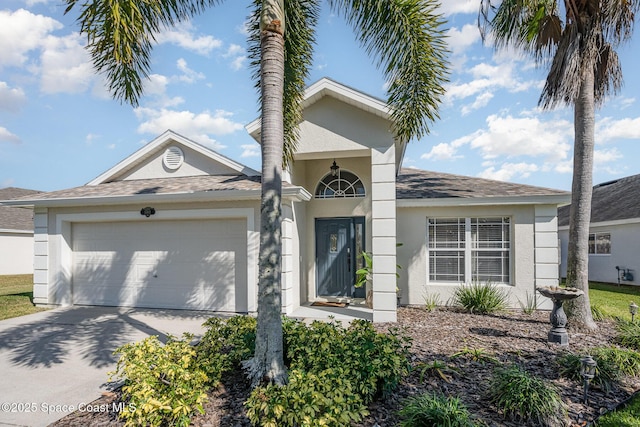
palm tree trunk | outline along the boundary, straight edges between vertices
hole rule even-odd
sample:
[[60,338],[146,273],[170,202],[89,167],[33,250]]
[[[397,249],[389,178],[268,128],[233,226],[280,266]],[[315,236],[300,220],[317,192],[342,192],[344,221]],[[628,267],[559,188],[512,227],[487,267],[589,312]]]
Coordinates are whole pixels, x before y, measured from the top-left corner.
[[571,327],[591,331],[598,329],[591,313],[589,294],[588,271],[588,242],[591,208],[595,129],[594,74],[593,67],[587,67],[581,86],[579,95],[575,102],[574,111],[574,161],[570,216],[569,241],[567,261],[567,286],[575,287],[584,291],[583,296],[567,303],[565,306]]
[[284,136],[283,115],[284,59],[284,39],[281,33],[273,31],[263,31],[261,35],[261,56],[262,126],[261,139],[262,161],[262,186],[260,232],[258,295],[258,310],[255,356],[245,365],[254,386],[264,382],[273,383],[281,385],[286,383],[286,371],[283,358],[283,335],[281,313],[281,262],[282,256],[281,233],[281,215],[282,169]]

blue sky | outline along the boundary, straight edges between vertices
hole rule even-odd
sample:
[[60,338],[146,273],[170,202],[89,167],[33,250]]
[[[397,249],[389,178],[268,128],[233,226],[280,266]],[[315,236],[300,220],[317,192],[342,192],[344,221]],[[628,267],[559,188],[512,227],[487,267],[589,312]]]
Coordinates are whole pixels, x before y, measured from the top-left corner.
[[[245,24],[249,1],[230,0],[189,22],[160,34],[152,59],[152,75],[138,109],[112,100],[104,88],[102,78],[94,73],[75,22],[76,10],[66,17],[60,0],[3,0],[0,9],[0,188],[10,186],[49,191],[85,184],[169,128],[251,167],[260,168],[259,148],[243,127],[258,116],[256,92],[247,67]],[[476,23],[479,0],[445,0],[441,10],[447,20],[446,29],[451,50],[452,75],[440,113],[441,119],[432,125],[430,135],[409,144],[403,166],[570,190],[571,183],[573,128],[571,108],[539,111],[537,102],[546,74],[529,59],[510,52],[498,52],[482,45]],[[633,54],[639,35],[619,49],[625,81],[621,94],[610,98],[597,112],[594,183],[640,173],[640,72],[640,58]],[[309,84],[325,76],[384,100],[384,78],[356,42],[352,30],[325,5],[319,23],[313,68]]]

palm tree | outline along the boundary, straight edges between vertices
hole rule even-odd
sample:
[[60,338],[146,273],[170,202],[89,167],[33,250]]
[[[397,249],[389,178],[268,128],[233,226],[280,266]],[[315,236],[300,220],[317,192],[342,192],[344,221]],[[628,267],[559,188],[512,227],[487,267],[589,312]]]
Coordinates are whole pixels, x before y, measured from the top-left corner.
[[[282,169],[293,157],[297,135],[296,128],[301,119],[301,103],[312,57],[315,28],[321,0],[253,0],[249,41],[254,77],[260,92],[262,126],[261,139],[262,161],[262,182],[258,298],[258,325],[255,356],[245,365],[255,385],[263,380],[281,385],[287,380],[283,359],[283,344],[281,316],[281,207]],[[347,19],[366,51],[373,56],[389,82],[388,94],[396,138],[405,141],[428,134],[430,122],[437,118],[437,109],[444,91],[443,85],[447,80],[447,50],[442,29],[443,20],[436,12],[437,0],[326,0],[330,7]],[[106,76],[113,98],[136,106],[143,92],[144,81],[150,72],[150,56],[155,34],[222,2],[222,0],[85,0],[65,0],[68,12],[78,5],[80,12],[78,18],[82,33],[87,36],[87,46],[96,70]]]
[[622,73],[615,48],[632,36],[634,17],[639,7],[639,0],[509,0],[503,0],[497,7],[489,0],[481,0],[479,24],[484,40],[489,33],[498,48],[513,46],[533,56],[538,64],[551,66],[538,104],[545,109],[563,105],[574,106],[574,157],[567,270],[567,286],[575,287],[584,291],[585,295],[568,305],[568,314],[574,326],[591,331],[597,328],[591,314],[588,290],[588,240],[591,205],[594,146],[595,109],[603,103],[607,95],[619,93],[622,82]]

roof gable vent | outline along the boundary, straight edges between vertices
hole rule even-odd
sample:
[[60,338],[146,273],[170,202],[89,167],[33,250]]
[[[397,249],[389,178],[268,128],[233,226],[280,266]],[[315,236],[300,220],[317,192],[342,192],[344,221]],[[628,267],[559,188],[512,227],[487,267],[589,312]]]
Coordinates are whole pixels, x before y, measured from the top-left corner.
[[176,170],[183,164],[184,160],[184,153],[179,147],[175,146],[170,146],[172,147],[167,148],[163,156],[163,162],[164,166],[171,170]]

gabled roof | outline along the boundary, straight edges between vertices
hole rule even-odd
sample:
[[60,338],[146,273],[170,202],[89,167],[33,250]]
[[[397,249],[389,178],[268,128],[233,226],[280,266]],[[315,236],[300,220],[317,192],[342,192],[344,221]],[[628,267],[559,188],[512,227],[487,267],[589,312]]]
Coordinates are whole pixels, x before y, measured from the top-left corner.
[[[391,111],[386,103],[382,100],[325,77],[309,86],[305,91],[303,98],[302,109],[307,108],[326,96],[330,96],[387,120],[389,120],[391,115]],[[260,142],[261,117],[244,126],[249,133],[256,141]]]
[[249,176],[258,176],[260,173],[225,156],[211,150],[185,137],[170,130],[168,130],[128,157],[123,160],[88,183],[89,186],[105,183],[111,181],[129,171],[140,165],[146,160],[167,146],[177,143],[187,147],[212,160],[220,163],[242,174]]
[[468,205],[525,204],[539,203],[560,204],[568,203],[570,199],[570,193],[565,191],[473,177],[414,169],[402,168],[397,178],[396,187],[397,206],[402,207],[435,206]]
[[[8,230],[6,231],[32,232],[34,227],[33,224],[33,213],[31,209],[26,209],[4,206],[0,206],[0,231]],[[38,191],[12,187],[7,187],[9,188],[0,189],[0,200],[11,200],[41,193]]]
[[[88,185],[26,197],[3,203],[16,206],[40,206],[44,207],[63,206],[89,206],[152,202],[156,203],[167,202],[195,202],[219,200],[259,200],[261,192],[260,177],[243,175],[205,175],[197,176],[155,179],[147,179],[116,181],[93,185]],[[300,187],[283,183],[283,197],[298,200],[309,200],[311,196],[307,191]]]
[[[640,218],[640,174],[622,178],[602,183],[593,187],[591,211],[591,223],[598,223],[623,220],[636,219]],[[570,205],[560,208],[558,214],[558,222],[559,226],[568,226]]]

